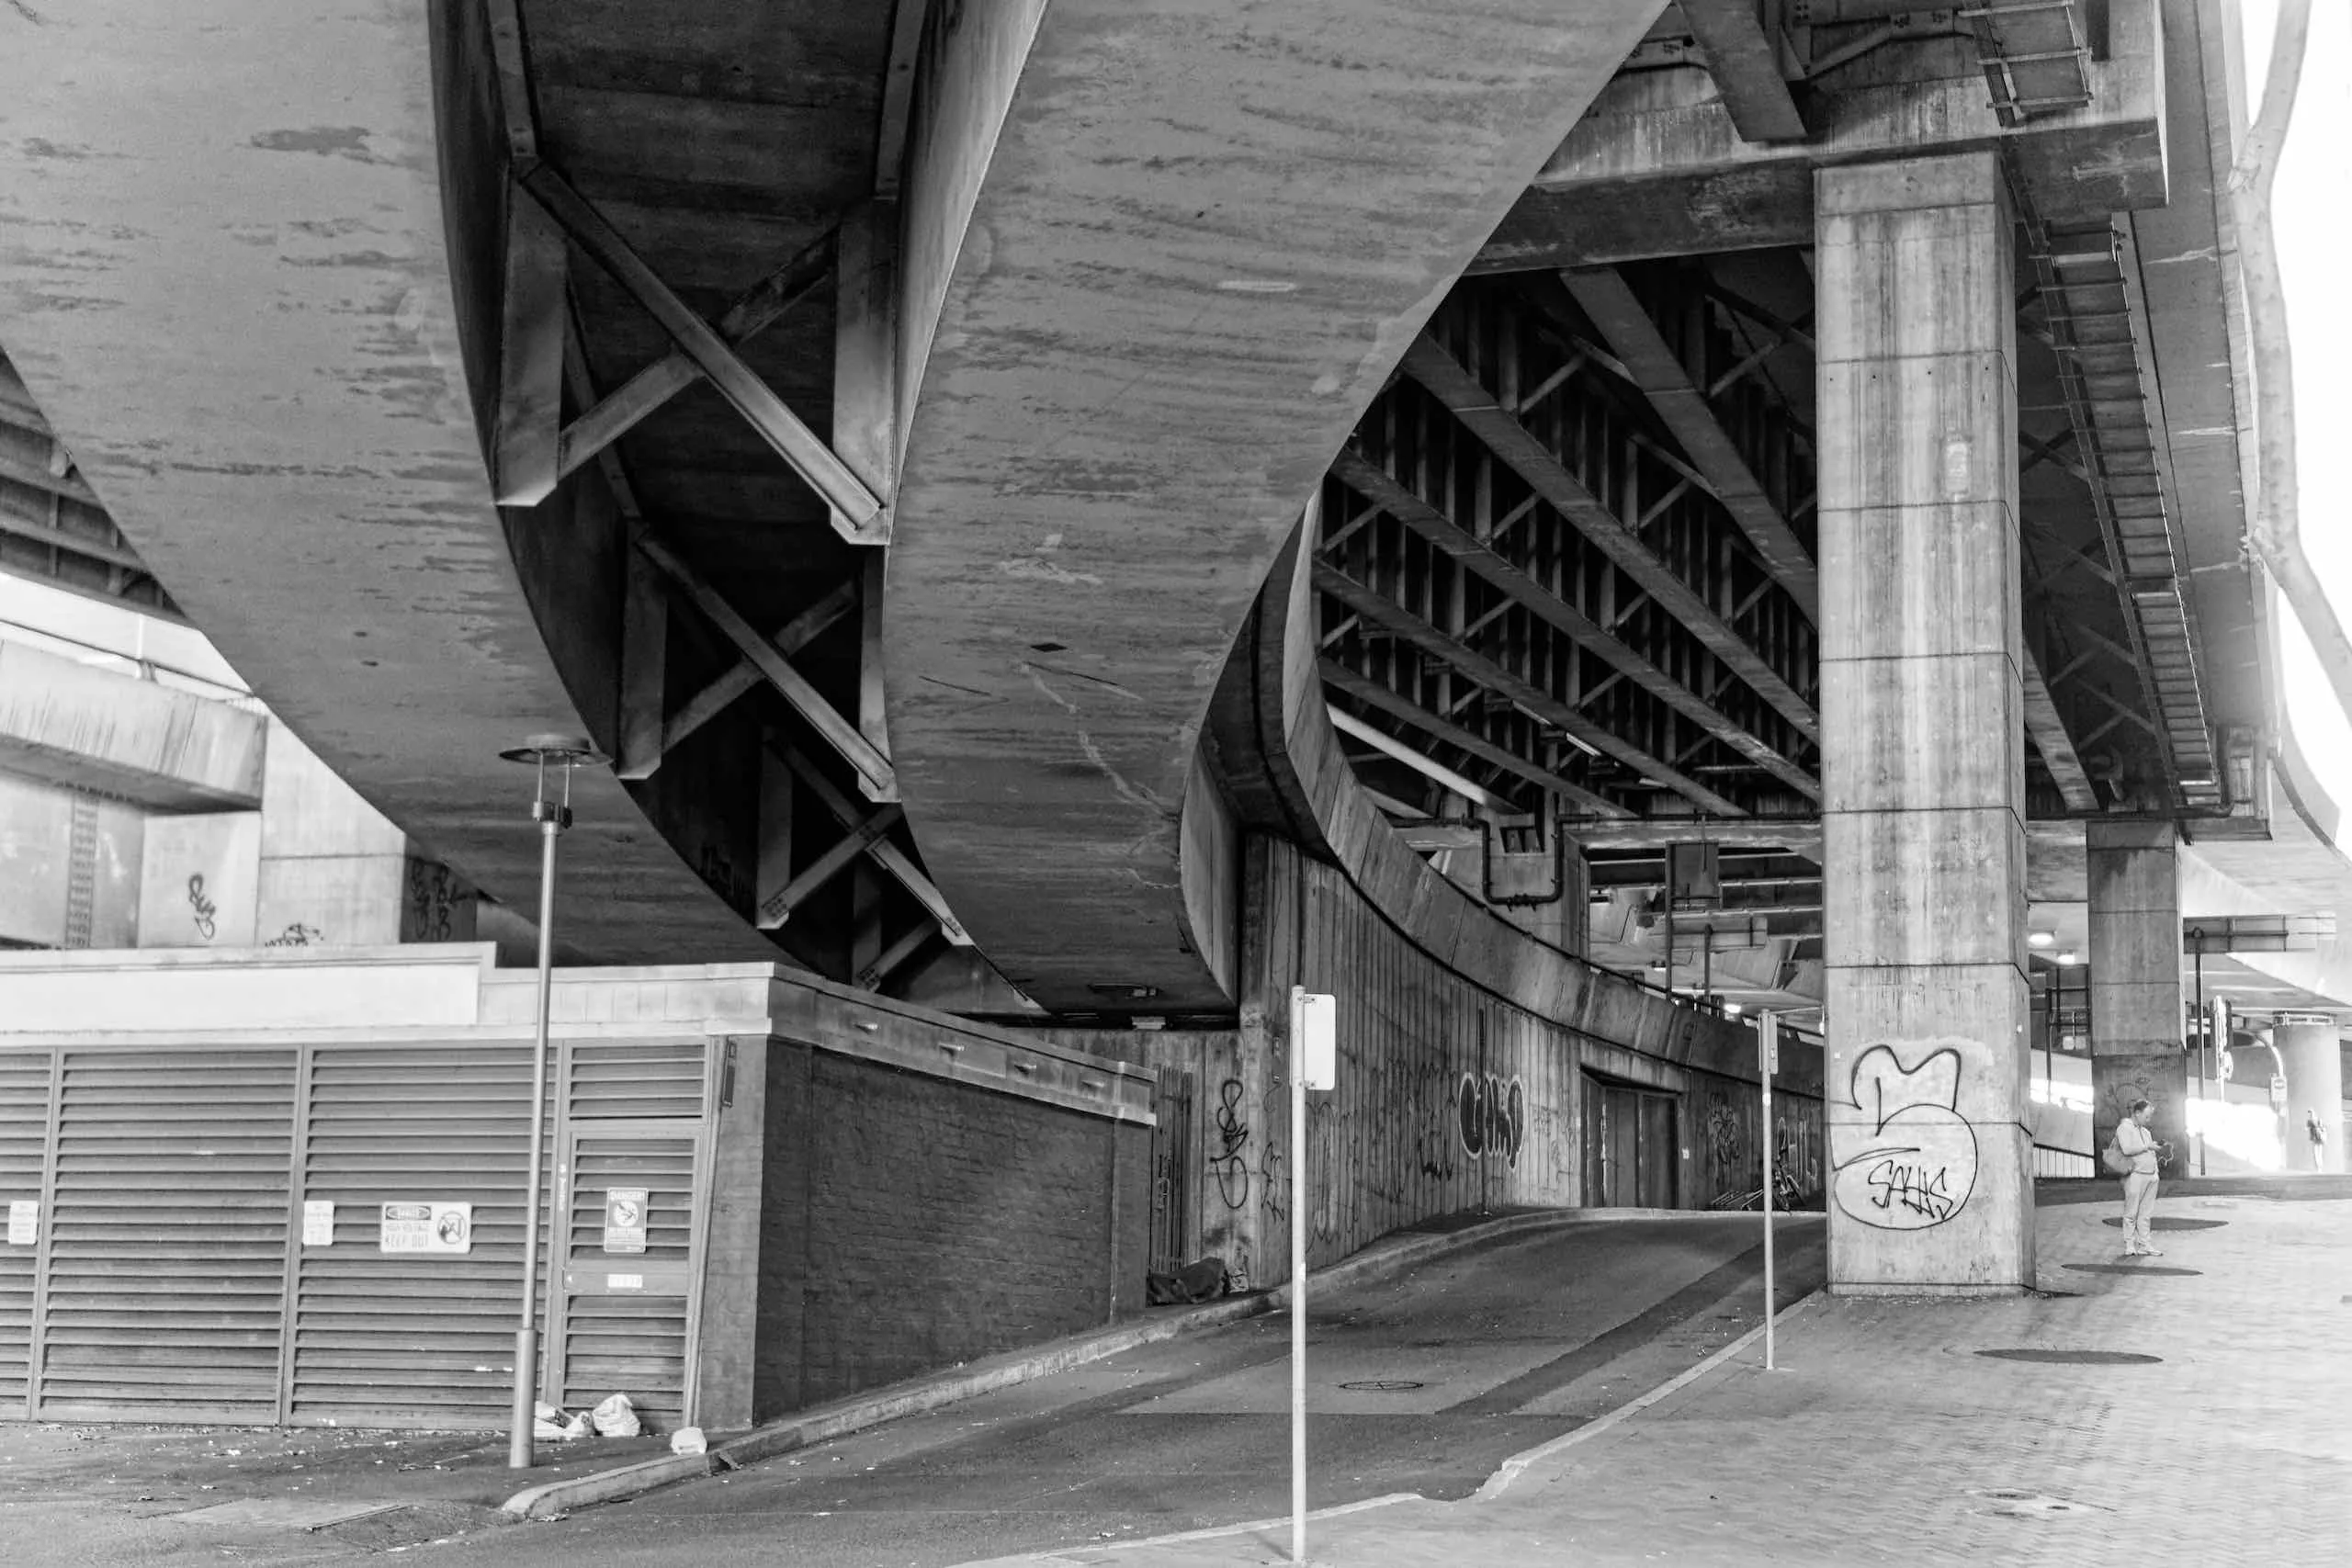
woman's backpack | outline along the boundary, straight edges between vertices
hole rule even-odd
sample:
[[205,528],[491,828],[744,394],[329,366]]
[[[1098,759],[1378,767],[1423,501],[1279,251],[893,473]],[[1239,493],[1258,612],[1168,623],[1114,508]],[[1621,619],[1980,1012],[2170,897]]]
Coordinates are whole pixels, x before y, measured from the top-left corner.
[[2109,1172],[2118,1175],[2129,1175],[2134,1168],[2132,1156],[2124,1154],[2115,1141],[2111,1142],[2101,1150],[2101,1162]]

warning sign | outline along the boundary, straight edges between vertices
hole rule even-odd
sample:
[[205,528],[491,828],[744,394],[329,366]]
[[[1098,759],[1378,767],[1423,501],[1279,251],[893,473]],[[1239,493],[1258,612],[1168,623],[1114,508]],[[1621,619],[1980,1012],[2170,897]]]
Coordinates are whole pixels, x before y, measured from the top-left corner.
[[13,1246],[35,1246],[38,1239],[40,1204],[38,1201],[20,1200],[10,1201],[8,1208],[7,1244]]
[[647,1247],[647,1218],[650,1194],[647,1189],[617,1189],[606,1190],[602,1251],[608,1254],[643,1253]]
[[382,1205],[379,1250],[383,1253],[452,1255],[469,1254],[471,1236],[470,1202],[390,1202]]
[[305,1200],[303,1206],[302,1245],[306,1247],[323,1247],[333,1245],[334,1238],[334,1205],[333,1201]]

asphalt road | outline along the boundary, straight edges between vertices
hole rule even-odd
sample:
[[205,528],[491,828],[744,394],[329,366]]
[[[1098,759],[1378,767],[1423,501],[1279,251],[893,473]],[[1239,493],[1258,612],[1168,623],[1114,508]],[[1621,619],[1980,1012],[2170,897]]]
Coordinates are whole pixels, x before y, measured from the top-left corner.
[[[312,1531],[193,1522],[150,1483],[89,1477],[0,1506],[1,1560],[29,1564],[335,1563],[398,1549],[403,1560],[458,1568],[574,1568],[605,1562],[699,1568],[806,1563],[836,1568],[932,1568],[1038,1548],[1160,1533],[1279,1514],[1288,1509],[1288,1325],[1277,1316],[1165,1343],[709,1479],[549,1521],[506,1523],[490,1508],[454,1497]],[[1670,1378],[1755,1325],[1761,1306],[1759,1215],[1583,1221],[1474,1247],[1384,1282],[1330,1293],[1310,1312],[1310,1501],[1316,1507],[1403,1491],[1448,1499],[1470,1494],[1509,1455],[1579,1426]],[[1825,1259],[1819,1217],[1782,1220],[1779,1294],[1784,1304],[1820,1285]]]

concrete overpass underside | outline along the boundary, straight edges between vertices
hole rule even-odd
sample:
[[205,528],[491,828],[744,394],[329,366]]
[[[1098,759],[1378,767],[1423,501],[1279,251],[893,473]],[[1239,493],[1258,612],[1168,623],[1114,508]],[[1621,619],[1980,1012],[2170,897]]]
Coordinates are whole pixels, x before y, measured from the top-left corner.
[[[2082,906],[2092,953],[2115,919],[2174,932],[2114,948],[2110,1053],[2142,1077],[2177,1025],[2181,841],[2231,881],[2231,914],[2331,908],[2346,874],[2281,717],[2267,584],[2243,551],[2248,382],[2224,177],[2244,113],[2233,8],[2212,0],[1922,14],[1887,1],[1231,5],[989,0],[865,8],[711,0],[665,8],[515,0],[306,13],[102,0],[38,24],[0,18],[0,135],[24,154],[0,197],[0,343],[111,525],[286,719],[375,803],[502,900],[528,897],[527,782],[495,755],[531,730],[578,729],[617,759],[582,782],[570,940],[591,959],[786,958],[840,980],[1004,1017],[1248,1019],[1248,841],[1272,834],[1336,863],[1422,951],[1521,1001],[1592,959],[1760,1004],[1831,1010],[1832,1100],[1875,1050],[1962,1041],[1948,1112],[1997,1142],[2021,1124],[2003,1085],[2045,904]],[[1699,840],[1724,852],[1724,892],[1664,936],[1668,846]],[[2014,1286],[2015,1258],[1954,1284]]]

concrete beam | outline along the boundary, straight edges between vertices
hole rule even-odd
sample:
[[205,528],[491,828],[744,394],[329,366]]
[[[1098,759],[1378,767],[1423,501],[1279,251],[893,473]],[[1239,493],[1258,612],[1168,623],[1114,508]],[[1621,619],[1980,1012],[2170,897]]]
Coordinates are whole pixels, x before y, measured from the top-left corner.
[[1817,615],[1818,581],[1813,558],[1767,494],[1684,366],[1631,288],[1613,268],[1564,272],[1563,282],[1623,363],[1626,372],[1686,452],[1715,496],[1754,547],[1767,573],[1785,587],[1809,619]]
[[15,643],[0,642],[0,768],[58,784],[124,798],[162,812],[251,810],[260,805],[267,720],[255,711]]
[[2083,109],[2038,118],[2013,130],[2001,126],[1980,73],[1817,93],[1807,107],[1813,137],[1803,144],[1763,144],[1744,137],[1724,97],[1697,72],[1632,73],[1612,82],[1501,223],[1470,270],[1482,273],[1591,265],[1646,258],[1813,243],[1813,175],[1824,166],[1997,148],[2012,158],[2038,209],[2053,222],[2162,206],[2165,203],[2164,37],[2154,0],[2113,0],[2109,58],[2090,64],[2094,103]]

